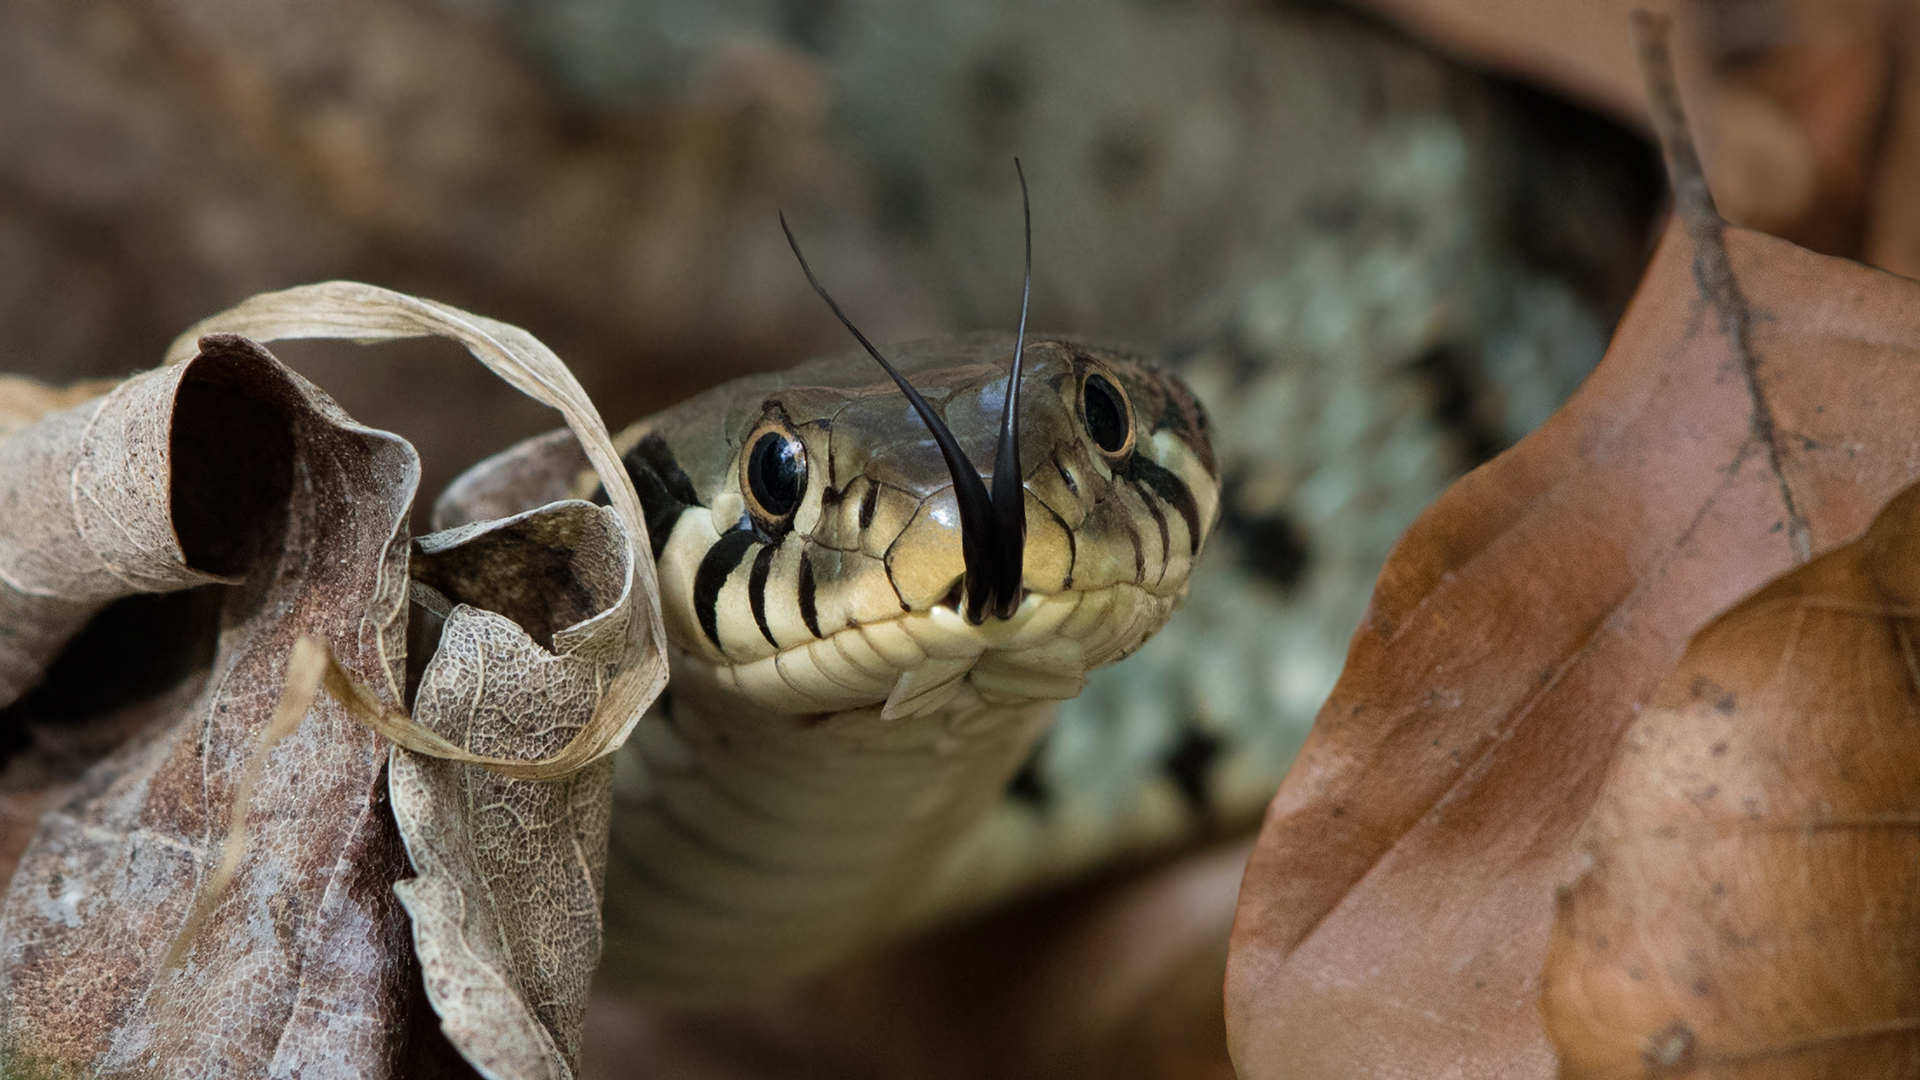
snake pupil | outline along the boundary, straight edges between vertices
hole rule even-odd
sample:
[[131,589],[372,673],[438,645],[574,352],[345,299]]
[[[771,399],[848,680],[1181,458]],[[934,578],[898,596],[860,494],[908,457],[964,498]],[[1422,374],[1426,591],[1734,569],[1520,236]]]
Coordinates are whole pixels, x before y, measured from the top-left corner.
[[1087,376],[1083,389],[1083,413],[1088,431],[1096,444],[1104,451],[1110,454],[1118,453],[1125,447],[1129,434],[1130,420],[1122,403],[1119,391],[1106,379],[1097,373]]
[[761,435],[751,449],[747,472],[752,496],[769,518],[782,518],[792,513],[799,503],[805,488],[806,464],[803,450],[798,441],[778,432],[768,431]]

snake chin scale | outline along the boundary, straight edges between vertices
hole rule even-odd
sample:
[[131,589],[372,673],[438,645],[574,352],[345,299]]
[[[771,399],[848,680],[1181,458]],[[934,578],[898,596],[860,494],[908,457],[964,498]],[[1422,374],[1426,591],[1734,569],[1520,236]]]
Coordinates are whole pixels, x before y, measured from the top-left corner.
[[964,687],[964,680],[974,668],[974,658],[952,659],[928,658],[919,664],[902,672],[882,707],[881,718],[887,720],[901,720],[925,714],[943,708],[953,700]]

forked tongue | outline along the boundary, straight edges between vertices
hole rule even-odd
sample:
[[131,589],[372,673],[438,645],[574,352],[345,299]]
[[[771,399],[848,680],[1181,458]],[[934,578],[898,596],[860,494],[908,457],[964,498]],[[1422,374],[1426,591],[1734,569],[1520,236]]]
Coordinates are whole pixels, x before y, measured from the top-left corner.
[[988,615],[1008,619],[1021,603],[1025,533],[1023,475],[1018,456],[1018,398],[1031,279],[1031,216],[1023,170],[1015,158],[1022,191],[1026,260],[1020,324],[1004,399],[991,493],[939,414],[852,323],[814,275],[781,213],[781,227],[809,282],[841,322],[896,383],[933,436],[950,473],[960,517],[965,575],[965,616],[970,624],[982,624]]

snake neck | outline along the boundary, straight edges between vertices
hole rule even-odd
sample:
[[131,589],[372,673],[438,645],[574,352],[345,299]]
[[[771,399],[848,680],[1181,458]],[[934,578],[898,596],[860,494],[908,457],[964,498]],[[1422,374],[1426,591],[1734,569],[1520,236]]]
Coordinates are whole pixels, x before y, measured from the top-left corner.
[[778,986],[889,931],[922,902],[935,868],[957,839],[998,798],[1051,720],[1055,703],[994,704],[969,687],[939,709],[900,719],[882,719],[880,706],[815,717],[775,713],[748,705],[684,655],[675,664],[671,693],[648,713],[616,766],[616,829],[608,868],[607,970],[619,971],[622,991],[692,1004],[737,1000]]

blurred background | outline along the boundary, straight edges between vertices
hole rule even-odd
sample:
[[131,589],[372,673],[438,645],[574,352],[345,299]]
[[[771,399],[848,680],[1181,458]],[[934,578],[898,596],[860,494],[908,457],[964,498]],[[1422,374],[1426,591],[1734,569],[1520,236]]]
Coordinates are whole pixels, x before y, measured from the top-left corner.
[[[1392,540],[1440,486],[1538,425],[1598,361],[1653,243],[1666,200],[1627,33],[1627,3],[1610,0],[1027,0],[433,0],[287,5],[227,0],[0,0],[0,368],[59,382],[152,367],[176,332],[256,291],[350,277],[432,297],[529,328],[571,363],[614,428],[733,375],[784,365],[848,345],[793,263],[774,217],[783,208],[824,281],[876,341],[1015,325],[1021,280],[1017,154],[1033,187],[1036,325],[1189,359],[1231,453],[1272,466],[1230,475],[1225,547],[1257,589],[1300,592],[1303,534],[1338,584],[1298,633],[1310,655],[1267,688],[1296,741],[1332,679],[1367,586]],[[668,1017],[612,1001],[595,1006],[585,1064],[590,1076],[1228,1076],[1218,1015],[1218,967],[1243,853],[1222,830],[1212,855],[1086,886],[847,965],[791,999],[739,1014]],[[1915,24],[1893,0],[1729,0],[1681,6],[1681,68],[1716,196],[1728,218],[1905,273],[1920,268],[1920,227],[1903,196],[1920,150],[1907,133],[1920,92],[1898,77]],[[557,423],[448,346],[276,348],[363,422],[401,432],[422,450],[425,499],[474,460]],[[1349,497],[1355,460],[1396,470],[1377,506]],[[1196,595],[1227,633],[1252,616]]]
[[[330,277],[358,278],[438,298],[529,327],[572,363],[614,427],[730,376],[847,346],[799,274],[774,221],[783,207],[831,288],[878,340],[1014,325],[1020,284],[1019,204],[1011,157],[1022,155],[1034,187],[1037,326],[1154,346],[1212,333],[1252,280],[1277,278],[1307,242],[1391,223],[1357,220],[1363,182],[1425,221],[1445,203],[1461,233],[1433,244],[1504,247],[1517,263],[1541,261],[1569,287],[1553,299],[1573,374],[1594,360],[1636,274],[1658,181],[1655,160],[1637,139],[1545,96],[1443,61],[1379,20],[1331,6],[1069,0],[928,5],[885,0],[464,0],[288,6],[209,2],[0,4],[0,367],[59,381],[150,367],[179,329],[254,292]],[[420,347],[413,356],[293,347],[285,352],[364,421],[398,429],[423,449],[429,493],[475,458],[553,423],[449,350]],[[1501,281],[1448,282],[1447,307],[1515,307]]]

